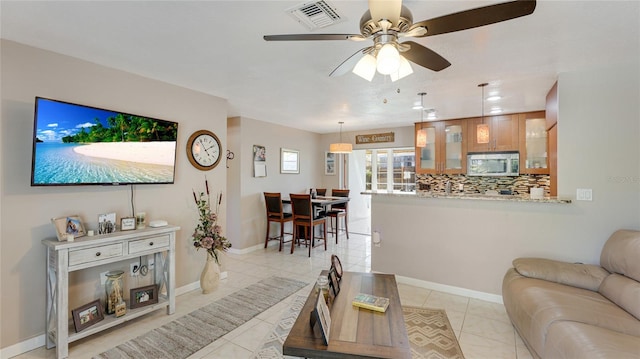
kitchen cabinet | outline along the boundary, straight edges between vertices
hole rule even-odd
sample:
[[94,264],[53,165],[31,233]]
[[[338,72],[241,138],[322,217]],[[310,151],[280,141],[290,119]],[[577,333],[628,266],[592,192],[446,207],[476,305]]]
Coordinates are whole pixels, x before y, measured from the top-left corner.
[[524,174],[549,174],[548,147],[548,138],[546,125],[545,111],[532,112],[519,114],[520,172]]
[[462,174],[466,173],[466,122],[463,120],[450,120],[444,121],[415,123],[415,133],[417,138],[418,131],[422,128],[426,130],[427,134],[427,143],[425,147],[421,148],[416,146],[416,173],[423,174]]
[[[506,151],[519,151],[519,118],[518,114],[507,115],[487,116],[483,118],[475,118],[467,120],[468,145],[467,152],[483,152]],[[489,139],[488,143],[478,143],[477,138],[477,132],[478,124],[486,123],[489,127]]]

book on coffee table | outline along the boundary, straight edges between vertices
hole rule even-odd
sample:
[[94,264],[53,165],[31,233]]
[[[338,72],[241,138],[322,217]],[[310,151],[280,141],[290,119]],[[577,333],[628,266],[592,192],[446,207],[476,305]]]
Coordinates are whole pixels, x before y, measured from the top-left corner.
[[376,296],[362,293],[358,293],[353,300],[351,305],[380,312],[385,312],[389,304],[389,298]]

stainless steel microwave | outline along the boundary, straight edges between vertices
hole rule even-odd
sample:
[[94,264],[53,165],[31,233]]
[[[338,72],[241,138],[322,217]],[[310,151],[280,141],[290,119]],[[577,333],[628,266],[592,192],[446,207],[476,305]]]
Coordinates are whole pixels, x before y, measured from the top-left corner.
[[484,153],[469,153],[467,156],[467,175],[472,176],[519,176],[519,152],[486,152]]

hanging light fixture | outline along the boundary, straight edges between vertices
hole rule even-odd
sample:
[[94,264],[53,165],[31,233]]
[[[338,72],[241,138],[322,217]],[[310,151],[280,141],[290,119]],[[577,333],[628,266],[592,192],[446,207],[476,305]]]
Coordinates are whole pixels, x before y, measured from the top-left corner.
[[480,144],[485,144],[489,143],[489,125],[484,123],[484,87],[489,83],[482,83],[477,86],[482,88],[482,98],[481,96],[482,103],[482,113],[481,124],[477,124],[476,135],[476,142]]
[[421,105],[420,107],[421,115],[420,130],[417,131],[416,136],[416,147],[418,147],[422,148],[426,147],[427,141],[427,133],[426,129],[422,128],[423,121],[424,109],[423,98],[426,93],[422,92],[417,94],[421,96]]
[[350,143],[344,143],[342,140],[342,126],[344,122],[341,121],[337,123],[341,124],[340,125],[340,142],[338,143],[334,143],[330,144],[330,147],[329,152],[334,153],[351,153],[352,151],[352,144]]

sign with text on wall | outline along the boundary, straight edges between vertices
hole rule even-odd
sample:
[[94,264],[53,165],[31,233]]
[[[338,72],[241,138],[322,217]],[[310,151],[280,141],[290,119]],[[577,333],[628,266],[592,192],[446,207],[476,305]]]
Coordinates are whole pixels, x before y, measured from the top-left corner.
[[394,132],[390,132],[386,133],[374,134],[360,135],[356,135],[356,144],[364,144],[379,143],[394,142],[395,140]]

